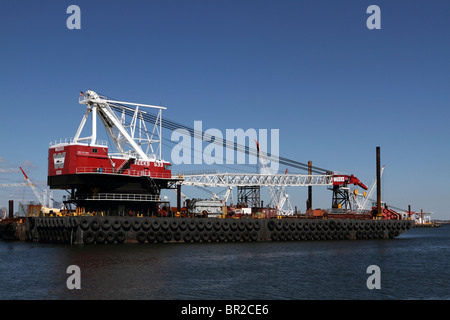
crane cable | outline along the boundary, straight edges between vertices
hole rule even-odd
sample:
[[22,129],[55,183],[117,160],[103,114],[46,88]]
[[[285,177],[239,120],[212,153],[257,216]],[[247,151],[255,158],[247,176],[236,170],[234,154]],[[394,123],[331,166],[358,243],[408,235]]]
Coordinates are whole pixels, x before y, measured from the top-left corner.
[[[208,141],[208,140],[212,143],[223,146],[223,142],[225,142],[225,147],[238,152],[243,152],[248,155],[252,155],[258,158],[258,152],[256,149],[241,145],[233,141],[233,142],[222,139],[212,139],[214,136],[209,135],[182,124],[176,122],[168,119],[164,119],[161,124],[162,127],[170,131],[174,131],[178,129],[183,129],[189,132],[195,138]],[[279,156],[277,157],[267,154],[265,156],[268,160],[277,161],[281,164],[299,169],[309,171],[309,165],[297,161]],[[124,105],[119,103],[112,103],[108,102],[111,108],[117,111],[125,112],[125,114],[132,117],[135,113]],[[141,113],[143,119],[150,123],[155,123],[158,117],[155,115],[148,113]],[[311,172],[318,174],[330,174],[331,170],[324,169],[316,166],[311,166]]]
[[[235,142],[232,142],[221,139],[216,139],[212,140],[212,136],[199,131],[192,128],[176,122],[166,119],[162,122],[161,126],[168,130],[175,131],[173,130],[182,129],[186,130],[196,138],[203,140],[208,139],[214,144],[223,145],[222,141],[224,141],[226,147],[230,149],[232,148],[236,151],[243,152],[248,155],[258,156],[258,151],[255,149],[251,149],[247,146],[240,145]],[[308,165],[300,162],[296,161],[283,157],[279,157],[277,158],[270,155],[266,155],[267,160],[277,161],[282,164],[304,170],[308,170]],[[149,114],[143,114],[142,116],[144,120],[150,123],[156,123],[157,116]],[[323,169],[318,167],[312,166],[311,171],[318,174],[329,174],[330,170]],[[130,110],[121,108],[110,104],[113,109],[117,111],[124,111],[129,116],[133,116],[134,112]]]

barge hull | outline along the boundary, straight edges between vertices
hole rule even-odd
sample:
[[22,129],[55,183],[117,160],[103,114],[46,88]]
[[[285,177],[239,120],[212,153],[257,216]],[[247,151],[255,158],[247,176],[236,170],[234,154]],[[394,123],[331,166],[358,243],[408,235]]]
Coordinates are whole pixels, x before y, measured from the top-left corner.
[[87,244],[158,243],[199,242],[301,241],[324,240],[386,239],[392,239],[414,226],[414,222],[410,220],[372,220],[350,219],[242,219],[220,218],[181,218],[159,217],[113,217],[91,216],[70,216],[65,217],[36,217],[28,218],[26,222],[26,240],[31,241],[49,243],[76,244]]

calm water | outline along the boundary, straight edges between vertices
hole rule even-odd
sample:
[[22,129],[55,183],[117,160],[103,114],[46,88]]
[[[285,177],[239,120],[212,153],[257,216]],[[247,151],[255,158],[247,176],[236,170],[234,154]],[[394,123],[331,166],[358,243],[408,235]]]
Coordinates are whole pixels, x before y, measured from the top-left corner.
[[[450,299],[450,225],[435,229],[412,229],[393,240],[362,240],[340,241],[286,242],[273,243],[167,244],[72,246],[0,241],[0,299],[255,299]],[[81,270],[81,290],[69,290],[66,286],[68,265],[78,265]],[[368,265],[378,265],[381,271],[381,289],[369,290],[365,284],[369,276],[366,272]]]

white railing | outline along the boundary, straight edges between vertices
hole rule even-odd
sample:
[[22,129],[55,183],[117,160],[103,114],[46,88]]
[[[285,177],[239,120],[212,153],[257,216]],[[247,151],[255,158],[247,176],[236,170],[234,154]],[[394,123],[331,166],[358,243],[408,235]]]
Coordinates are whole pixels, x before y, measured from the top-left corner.
[[214,170],[204,170],[186,171],[181,171],[176,173],[177,176],[181,176],[188,175],[186,176],[198,175],[215,174],[219,174],[220,172],[216,169]]
[[[49,144],[49,147],[51,147],[62,144],[68,145],[73,144],[75,143],[74,138],[61,138],[61,139],[53,141],[52,140]],[[96,141],[95,145],[90,144],[92,145],[90,146],[106,146],[107,148],[107,141],[105,140],[96,140]],[[77,144],[81,143],[84,144],[89,145],[89,143],[83,143],[79,141],[78,140]]]
[[138,194],[126,194],[104,193],[100,193],[96,195],[88,195],[80,194],[82,195],[77,195],[76,199],[71,200],[93,200],[114,201],[145,201],[154,202],[167,201],[169,197],[165,196],[162,197],[158,195]]
[[114,174],[121,175],[134,176],[138,177],[145,176],[153,178],[173,178],[172,173],[157,173],[146,170],[133,170],[129,169],[123,170],[119,170],[110,168],[94,167],[80,167],[76,169],[76,173],[83,173]]

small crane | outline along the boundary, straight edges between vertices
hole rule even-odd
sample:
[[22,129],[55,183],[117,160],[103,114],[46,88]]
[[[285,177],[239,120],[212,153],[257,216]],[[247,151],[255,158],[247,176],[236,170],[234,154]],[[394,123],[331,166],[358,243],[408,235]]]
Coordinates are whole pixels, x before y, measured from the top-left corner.
[[43,199],[43,198],[39,193],[36,188],[35,184],[31,181],[22,168],[20,166],[20,169],[22,172],[25,178],[26,183],[31,187],[39,202],[41,206],[45,206]]
[[22,168],[20,166],[20,169],[22,172],[25,178],[26,184],[27,185],[31,187],[41,206],[41,211],[44,213],[50,213],[51,210],[55,213],[60,211],[59,209],[53,208],[53,201],[51,193],[49,199],[49,204],[47,207],[46,198],[46,193],[44,193],[44,197],[41,196],[41,195],[36,188],[36,186],[26,174]]

